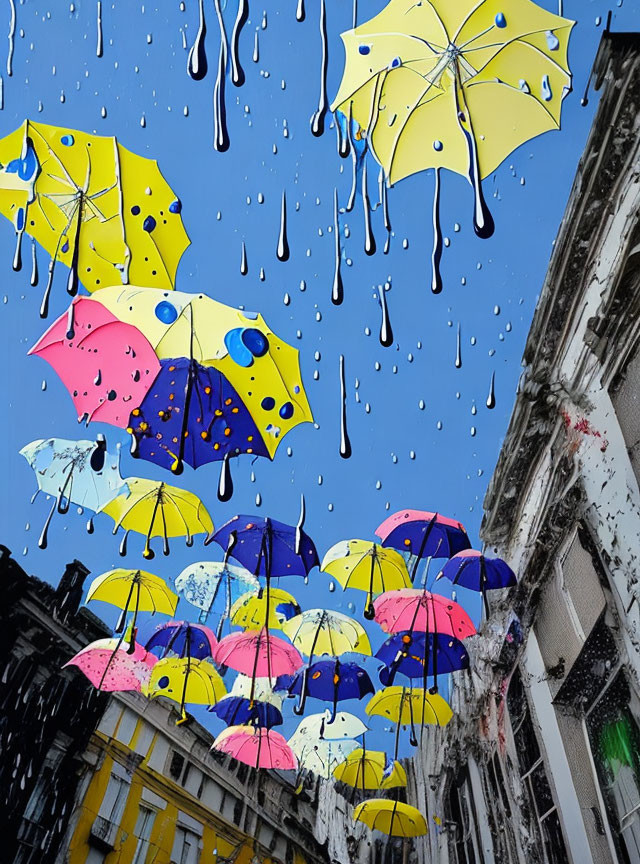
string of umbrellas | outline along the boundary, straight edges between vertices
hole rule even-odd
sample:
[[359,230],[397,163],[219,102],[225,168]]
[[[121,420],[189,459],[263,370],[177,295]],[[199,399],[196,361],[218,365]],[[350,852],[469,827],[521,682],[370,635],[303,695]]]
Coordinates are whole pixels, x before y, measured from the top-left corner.
[[[447,559],[436,577],[485,595],[515,585],[515,576],[506,563],[473,550],[463,524],[436,513],[408,509],[391,515],[376,529],[377,541],[351,539],[335,544],[320,561],[315,544],[301,525],[290,525],[269,517],[238,514],[210,535],[223,552],[222,560],[193,562],[176,577],[173,588],[158,576],[140,569],[115,568],[93,579],[86,600],[109,603],[120,611],[113,637],[89,644],[68,662],[103,691],[137,691],[150,698],[164,697],[176,704],[179,724],[189,721],[188,706],[204,705],[226,725],[211,747],[254,768],[296,772],[298,784],[306,771],[344,784],[365,796],[355,809],[353,818],[392,836],[409,837],[427,833],[427,818],[415,808],[400,800],[399,791],[408,784],[406,771],[398,757],[403,728],[411,746],[419,746],[419,728],[446,725],[454,715],[439,691],[440,676],[466,671],[471,663],[464,642],[477,633],[471,618],[459,603],[417,584],[421,564]],[[346,589],[360,591],[362,622],[331,608],[302,609],[290,589],[295,578],[309,581],[316,566]],[[393,753],[367,746],[368,719],[379,716],[395,725]],[[140,615],[167,616],[143,643],[138,641]],[[301,720],[288,741],[276,728],[284,723],[287,703]],[[197,621],[174,619],[180,597],[199,610]],[[366,721],[345,709],[346,703],[363,704]],[[323,704],[323,710],[307,710],[310,702]]]

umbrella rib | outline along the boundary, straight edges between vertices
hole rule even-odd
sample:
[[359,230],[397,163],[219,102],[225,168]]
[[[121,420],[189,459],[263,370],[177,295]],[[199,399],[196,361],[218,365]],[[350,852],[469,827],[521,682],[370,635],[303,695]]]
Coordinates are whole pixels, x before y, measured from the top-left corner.
[[484,4],[485,0],[480,0],[476,4],[468,13],[464,19],[463,19],[450,42],[455,44],[462,30],[467,23],[479,8]]
[[28,130],[33,130],[40,138],[50,154],[56,161],[66,177],[68,183],[78,192],[79,188],[68,172],[64,164],[52,148],[46,139],[39,130],[38,128],[27,121],[28,123]]
[[[489,84],[498,84],[498,85],[514,91],[534,101],[538,106],[542,108],[552,121],[557,130],[561,127],[559,123],[543,103],[535,96],[531,93],[527,93],[503,81],[496,80],[494,81],[480,81],[473,84],[467,85],[466,89],[469,90],[473,87]],[[467,103],[467,109],[470,116],[471,113]]]

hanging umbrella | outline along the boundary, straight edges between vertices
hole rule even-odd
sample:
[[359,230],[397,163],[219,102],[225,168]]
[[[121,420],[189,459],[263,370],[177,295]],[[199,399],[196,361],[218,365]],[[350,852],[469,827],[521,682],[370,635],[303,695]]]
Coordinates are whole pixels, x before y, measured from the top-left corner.
[[[213,655],[214,661],[220,665],[224,665],[252,678],[272,678],[282,675],[293,674],[303,663],[302,657],[294,647],[284,640],[271,634],[266,627],[260,630],[233,633],[223,638],[217,645]],[[255,698],[255,691],[250,697]]]
[[409,588],[396,591],[389,591],[379,596],[374,603],[376,621],[385,632],[396,633],[403,631],[418,631],[442,634],[462,639],[475,635],[476,629],[471,619],[461,605],[448,598],[420,589]]
[[279,588],[269,588],[269,616],[267,621],[267,594],[262,588],[258,588],[244,594],[235,602],[231,609],[230,617],[233,624],[249,630],[259,630],[267,624],[269,628],[278,629],[283,629],[287,621],[300,612],[300,608],[294,596]]
[[317,661],[296,672],[289,689],[290,694],[301,696],[305,689],[308,696],[332,703],[331,724],[337,714],[337,703],[349,699],[356,699],[361,700],[365,696],[375,691],[368,673],[355,663],[348,662],[344,663],[337,659]]
[[240,673],[234,682],[229,694],[216,705],[209,709],[228,725],[243,725],[250,724],[269,728],[276,725],[281,725],[283,721],[281,709],[284,697],[284,692],[274,690],[279,679],[259,678],[253,679]]
[[[54,500],[39,540],[39,548],[46,548],[48,527],[56,509],[61,513],[66,513],[71,504],[97,512],[125,486],[125,482],[120,475],[119,456],[115,457],[107,452],[105,437],[99,434],[95,441],[79,441],[56,438],[38,439],[23,447],[20,452],[35,473],[39,491],[51,496]],[[88,531],[93,531],[93,524],[91,519],[88,524]]]
[[380,798],[364,800],[354,809],[353,820],[362,822],[372,829],[378,830],[387,835],[399,837],[419,837],[428,833],[426,822],[419,810],[403,802]]
[[144,558],[148,560],[153,558],[155,554],[150,547],[150,539],[161,535],[164,540],[164,555],[169,554],[168,537],[186,537],[187,545],[191,545],[193,535],[203,533],[210,537],[213,531],[213,522],[201,500],[192,493],[162,482],[133,477],[126,479],[128,492],[118,495],[101,510],[113,518],[115,525],[113,531],[114,535],[121,526],[127,532],[132,530],[145,536]]
[[229,726],[242,726],[247,725],[268,728],[280,725],[284,722],[281,709],[270,703],[231,695],[227,695],[210,709],[220,719]]
[[122,428],[127,428],[132,409],[141,404],[161,369],[160,364],[150,343],[136,328],[121,322],[100,304],[87,297],[76,297],[68,311],[59,317],[28,352],[47,361],[55,371],[72,397],[79,421],[104,422]]
[[469,656],[462,642],[450,636],[413,632],[401,632],[393,635],[385,641],[375,654],[376,658],[382,661],[387,666],[381,670],[379,675],[381,683],[385,686],[392,685],[396,674],[399,673],[409,678],[423,678],[423,689],[426,689],[426,676],[433,676],[435,680],[435,689],[437,689],[437,675],[469,668]]
[[213,748],[230,756],[241,762],[255,768],[260,768],[286,770],[295,770],[297,766],[297,760],[293,752],[282,735],[270,729],[236,725],[227,728],[214,740]]
[[574,22],[551,13],[527,0],[510,0],[504,4],[462,3],[452,7],[448,0],[432,0],[427,4],[417,4],[410,0],[391,0],[377,16],[342,35],[347,59],[340,88],[331,108],[355,119],[390,185],[421,170],[446,168],[467,177],[474,190],[474,226],[479,236],[490,236],[494,225],[482,196],[481,179],[489,175],[516,147],[546,131],[559,129],[562,101],[572,87],[567,55],[569,37]]
[[500,558],[490,559],[485,557],[482,553],[470,549],[456,554],[446,563],[436,578],[446,578],[454,584],[483,594],[488,590],[502,589],[515,586],[517,582],[515,574],[506,562]]
[[392,686],[376,692],[367,705],[365,710],[368,715],[377,715],[389,718],[396,724],[394,759],[398,756],[400,726],[409,726],[411,731],[411,742],[413,746],[417,746],[417,740],[414,725],[427,723],[439,726],[445,726],[454,714],[447,702],[438,693],[431,693],[421,688]]
[[[371,655],[371,646],[363,627],[355,620],[334,610],[314,609],[307,610],[286,622],[283,629],[297,648],[308,657],[307,671],[315,655],[327,654],[336,657],[348,652],[355,652]],[[300,703],[294,708],[296,714],[302,714],[307,694],[306,680],[302,681]]]
[[28,121],[0,141],[0,212],[14,223],[18,240],[13,269],[20,269],[20,242],[25,232],[36,240],[51,256],[48,284],[42,311],[46,315],[47,301],[56,262],[61,261],[70,268],[67,291],[76,294],[79,280],[90,292],[115,284],[144,284],[156,289],[172,289],[179,260],[189,243],[180,214],[182,205],[163,177],[155,161],[130,153],[113,137],[105,137]]
[[295,736],[289,739],[289,744],[296,755],[300,766],[327,780],[332,779],[335,768],[345,760],[352,752],[360,747],[359,742],[347,739],[335,740],[315,740],[311,738],[297,738]]
[[295,527],[271,518],[241,514],[235,516],[217,530],[213,538],[225,551],[226,555],[234,558],[248,570],[257,576],[276,577],[291,575],[306,576],[319,562],[315,544],[301,527]]
[[218,562],[197,562],[187,566],[175,580],[176,590],[189,602],[201,610],[200,621],[204,623],[211,611],[222,586],[225,601],[225,609],[220,618],[219,630],[230,613],[232,603],[248,591],[260,588],[258,579],[242,567]]
[[360,747],[351,752],[343,762],[335,768],[333,774],[336,779],[355,788],[363,790],[372,789],[394,788],[396,786],[406,786],[407,781],[406,773],[398,761],[389,761],[384,752],[371,750]]
[[133,627],[134,631],[138,611],[145,611],[173,615],[179,599],[160,577],[142,570],[117,568],[106,572],[94,578],[88,590],[87,601],[97,600],[111,604],[123,610],[115,632],[122,631],[127,612],[134,607]]
[[367,592],[367,603],[363,614],[370,621],[374,617],[373,596],[388,590],[406,587],[411,585],[405,562],[401,555],[393,549],[386,549],[378,544],[369,541],[353,539],[339,542],[329,549],[322,561],[321,570],[333,576],[344,589],[355,588]]
[[210,658],[217,643],[214,633],[206,626],[185,621],[169,621],[156,626],[155,631],[147,641],[145,647],[147,651],[160,650],[160,658],[173,654],[181,657],[190,656],[196,659]]
[[121,321],[134,326],[149,340],[162,366],[162,373],[146,400],[130,407],[140,409],[131,419],[131,428],[141,456],[175,471],[180,469],[183,460],[194,466],[244,452],[273,457],[282,439],[295,426],[313,419],[301,379],[297,350],[274,335],[260,315],[227,307],[205,295],[173,292],[162,295],[144,288],[115,287],[91,299],[103,305]]
[[366,725],[356,716],[347,712],[336,712],[335,717],[332,721],[330,711],[326,710],[323,712],[307,716],[302,719],[290,741],[310,742],[337,740],[345,738],[357,738],[366,733],[367,729]]
[[412,510],[403,510],[389,516],[376,530],[376,535],[381,538],[383,547],[391,547],[410,554],[414,559],[411,575],[412,582],[415,577],[420,560],[426,558],[449,557],[461,550],[471,548],[466,530],[460,522],[428,511]]
[[141,691],[148,685],[153,667],[158,659],[137,643],[133,643],[133,651],[123,648],[123,639],[107,638],[95,641],[86,646],[62,667],[76,666],[96,688],[106,692]]
[[158,661],[153,668],[146,694],[151,698],[164,696],[179,704],[181,716],[177,723],[184,722],[187,718],[184,705],[190,703],[196,704],[213,705],[224,696],[226,691],[222,678],[209,660],[199,660],[188,656],[183,658],[179,657],[166,657]]

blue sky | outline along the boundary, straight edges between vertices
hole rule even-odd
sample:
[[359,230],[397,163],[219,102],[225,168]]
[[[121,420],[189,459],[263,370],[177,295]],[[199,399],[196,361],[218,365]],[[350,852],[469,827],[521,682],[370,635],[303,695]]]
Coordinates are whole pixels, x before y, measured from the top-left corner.
[[[441,216],[444,236],[451,239],[442,259],[443,292],[435,297],[430,290],[432,173],[419,174],[398,184],[388,195],[393,233],[389,255],[382,255],[384,232],[380,208],[371,216],[380,251],[370,258],[363,253],[362,203],[342,219],[344,302],[339,308],[329,302],[333,275],[333,188],[343,204],[350,188],[350,161],[338,158],[334,129],[315,139],[308,125],[318,99],[320,61],[319,0],[306,0],[306,21],[296,22],[294,1],[269,8],[263,30],[263,7],[254,2],[239,45],[247,82],[239,90],[227,82],[227,115],[231,144],[227,153],[214,152],[212,102],[218,42],[212,3],[207,0],[209,74],[199,83],[188,78],[182,33],[190,46],[197,29],[197,1],[103,4],[104,55],[96,57],[96,2],[44,4],[26,0],[18,5],[13,75],[4,74],[4,106],[0,113],[0,135],[8,134],[26,118],[117,137],[128,149],[157,159],[163,173],[183,202],[183,219],[192,243],[179,266],[176,287],[260,311],[277,334],[299,347],[304,380],[318,427],[300,426],[285,439],[273,463],[243,457],[233,467],[235,494],[227,505],[216,501],[217,465],[185,470],[179,482],[202,496],[218,526],[236,512],[257,512],[295,523],[302,492],[307,500],[307,528],[322,555],[334,542],[347,537],[369,538],[388,513],[407,506],[435,510],[464,521],[475,544],[482,511],[481,503],[505,433],[521,368],[522,350],[564,207],[597,102],[595,93],[586,109],[579,104],[608,8],[600,0],[564,2],[564,15],[579,19],[569,47],[575,90],[564,102],[563,129],[522,145],[483,185],[497,225],[494,238],[483,242],[473,234],[471,189],[463,178],[443,173]],[[4,491],[0,499],[3,541],[27,570],[55,584],[66,562],[77,556],[96,574],[121,563],[108,517],[97,518],[94,536],[84,533],[85,517],[72,514],[54,519],[46,552],[36,546],[49,505],[42,499],[29,503],[36,482],[17,450],[32,439],[51,436],[88,437],[77,421],[69,395],[45,362],[25,354],[45,328],[38,315],[47,256],[39,249],[41,286],[30,288],[28,264],[19,274],[11,271],[15,231],[7,221],[0,228],[0,255],[5,262],[0,309],[3,339],[0,373],[5,419],[0,430]],[[351,3],[330,2],[327,11],[330,100],[337,90],[344,62],[339,33],[351,26]],[[362,607],[362,596],[329,592],[329,579],[315,570],[308,585],[288,580],[303,606]],[[215,547],[186,549],[176,540],[170,558],[156,557],[153,570],[171,581],[188,562],[219,556]],[[124,434],[98,424],[89,431],[105,432],[110,449],[123,440],[122,473],[169,479],[159,468],[129,458]],[[339,354],[345,354],[351,460],[339,458]],[[374,294],[390,276],[392,287],[386,296],[395,340],[390,348],[379,345],[380,308]],[[282,264],[276,256],[282,190],[289,201],[290,260]],[[59,266],[52,295],[50,322],[67,308],[66,272]],[[613,30],[637,29],[638,13],[620,0],[613,17]],[[384,4],[359,0],[359,22],[371,18]],[[127,563],[141,565],[142,540],[131,538]],[[497,405],[492,412],[485,406],[491,375],[495,372]],[[240,275],[241,241],[247,245],[249,274]],[[462,367],[455,368],[457,327],[461,327]],[[254,33],[259,32],[259,63],[252,60]],[[556,12],[557,3],[546,0],[541,4]],[[375,202],[375,171],[369,191]],[[109,608],[95,610],[112,620]]]

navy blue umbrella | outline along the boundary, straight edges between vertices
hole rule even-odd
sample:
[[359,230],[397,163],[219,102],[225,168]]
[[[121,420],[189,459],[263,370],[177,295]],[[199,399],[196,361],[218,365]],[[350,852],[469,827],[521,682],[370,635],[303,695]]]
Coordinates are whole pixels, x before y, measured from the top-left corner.
[[362,667],[355,663],[342,663],[338,658],[318,661],[299,670],[293,678],[288,692],[292,695],[300,695],[304,692],[308,696],[332,703],[333,708],[331,722],[335,719],[338,702],[349,699],[361,699],[368,694],[373,694],[375,689],[369,675]]
[[274,705],[267,702],[253,701],[247,698],[229,695],[223,698],[215,705],[207,709],[215,714],[228,725],[254,725],[267,728],[283,724],[283,717],[281,711]]
[[375,654],[376,658],[382,661],[385,665],[378,675],[383,686],[391,686],[397,672],[408,678],[421,678],[426,682],[427,676],[434,676],[437,685],[437,675],[467,668],[469,667],[469,656],[462,642],[448,635],[406,631],[395,634],[385,641]]

